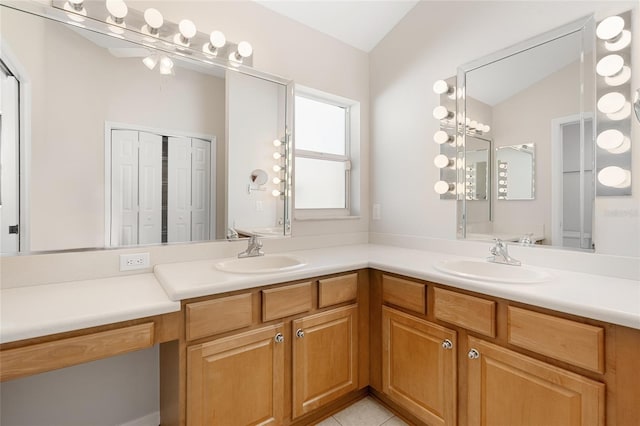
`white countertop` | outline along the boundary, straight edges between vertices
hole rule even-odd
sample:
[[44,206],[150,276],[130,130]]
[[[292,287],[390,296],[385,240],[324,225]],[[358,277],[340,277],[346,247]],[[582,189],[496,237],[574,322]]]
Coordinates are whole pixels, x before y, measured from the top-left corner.
[[437,271],[432,264],[439,261],[460,259],[483,260],[426,251],[368,244],[288,252],[305,260],[307,265],[297,270],[282,273],[260,274],[231,274],[216,270],[214,264],[220,259],[204,261],[157,265],[155,269],[156,276],[172,300],[179,300],[318,276],[369,267],[467,290],[612,323],[640,329],[640,281],[580,273],[554,269],[535,267],[548,273],[552,278],[546,282],[524,284],[492,283],[458,277]]
[[102,325],[123,321],[179,311],[180,303],[169,299],[152,273],[101,279],[5,289],[0,292],[0,343],[3,343]]
[[0,291],[0,343],[8,342],[172,312],[180,311],[180,300],[221,293],[369,267],[467,290],[634,328],[640,329],[640,281],[536,267],[548,273],[552,278],[546,282],[529,284],[492,283],[456,277],[438,271],[432,266],[437,261],[461,259],[483,260],[429,251],[368,244],[293,251],[288,253],[305,260],[306,266],[293,271],[265,274],[237,274],[218,271],[214,266],[219,259],[156,265],[154,273],[4,289]]

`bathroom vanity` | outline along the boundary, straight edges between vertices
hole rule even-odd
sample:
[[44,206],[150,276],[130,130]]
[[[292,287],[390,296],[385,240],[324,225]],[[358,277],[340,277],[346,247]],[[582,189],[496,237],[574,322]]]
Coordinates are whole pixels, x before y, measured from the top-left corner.
[[[158,265],[154,274],[123,277],[119,280],[146,280],[155,277],[170,299],[164,309],[175,311],[145,316],[59,333],[39,335],[36,324],[11,335],[11,323],[3,320],[2,381],[160,344],[161,415],[162,425],[181,424],[311,424],[370,392],[411,423],[433,425],[517,424],[534,419],[537,424],[589,425],[632,424],[638,417],[640,390],[640,313],[633,299],[638,293],[637,281],[540,268],[550,276],[547,282],[522,284],[484,282],[448,276],[435,270],[430,264],[459,256],[370,244],[291,252],[306,261],[306,266],[290,272],[253,275],[221,272],[212,267],[216,260]],[[583,289],[571,298],[563,297],[577,285]]]

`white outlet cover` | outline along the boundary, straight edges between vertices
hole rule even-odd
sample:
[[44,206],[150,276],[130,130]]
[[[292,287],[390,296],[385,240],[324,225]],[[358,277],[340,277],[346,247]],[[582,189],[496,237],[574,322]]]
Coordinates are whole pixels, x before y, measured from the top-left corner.
[[120,255],[120,271],[136,270],[150,268],[150,253],[136,253],[134,254],[130,254]]

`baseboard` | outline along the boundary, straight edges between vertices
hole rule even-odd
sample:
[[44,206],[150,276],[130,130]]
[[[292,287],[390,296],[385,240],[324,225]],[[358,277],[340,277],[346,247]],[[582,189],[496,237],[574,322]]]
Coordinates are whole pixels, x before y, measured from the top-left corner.
[[142,417],[123,423],[118,426],[156,426],[160,425],[160,412],[159,411],[152,413]]

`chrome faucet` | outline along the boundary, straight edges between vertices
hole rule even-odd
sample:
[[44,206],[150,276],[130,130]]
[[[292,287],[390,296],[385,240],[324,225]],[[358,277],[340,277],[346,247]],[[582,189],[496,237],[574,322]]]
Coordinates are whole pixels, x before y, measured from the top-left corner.
[[520,266],[521,262],[511,257],[508,252],[508,248],[506,243],[499,239],[495,239],[495,244],[490,250],[490,252],[493,256],[487,258],[487,261],[491,262],[504,264],[516,266]]
[[246,250],[238,254],[238,258],[255,257],[264,255],[264,251],[262,251],[263,244],[256,235],[252,235],[248,241],[248,246]]

